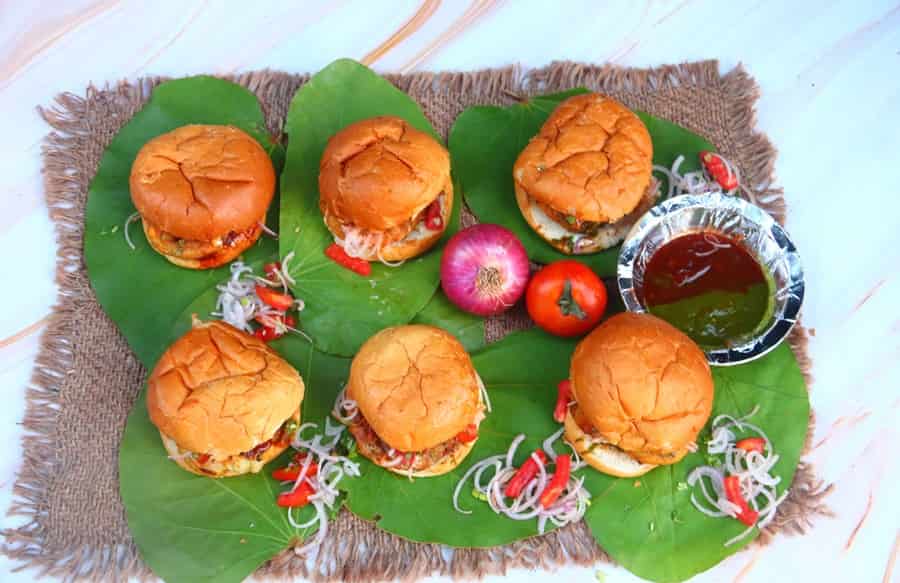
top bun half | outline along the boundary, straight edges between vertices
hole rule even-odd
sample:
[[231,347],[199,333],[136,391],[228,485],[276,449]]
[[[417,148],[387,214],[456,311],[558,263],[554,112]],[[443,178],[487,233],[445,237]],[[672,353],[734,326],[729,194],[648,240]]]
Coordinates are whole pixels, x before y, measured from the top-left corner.
[[573,394],[580,410],[604,439],[644,463],[662,464],[675,462],[683,456],[689,444],[694,441],[710,415],[714,396],[713,379],[703,351],[683,333],[663,320],[648,314],[621,313],[614,316],[598,327],[580,342],[572,356],[570,374]]
[[230,232],[242,232],[264,219],[274,194],[276,181],[274,168],[268,155],[256,140],[236,127],[212,125],[187,125],[152,139],[141,148],[132,166],[130,178],[131,197],[142,219],[163,231],[182,239],[208,241],[224,236]]
[[404,120],[396,117],[385,116],[362,120],[346,127],[330,138],[322,156],[319,176],[320,208],[327,221],[344,223],[372,231],[385,231],[402,225],[411,219],[437,198],[450,182],[450,161],[448,151],[430,135],[414,128]]
[[363,416],[378,436],[391,447],[402,452],[418,452],[440,444],[456,436],[475,420],[480,401],[478,376],[464,347],[450,334],[438,328],[422,325],[408,325],[384,329],[365,342],[352,362],[346,396],[356,401]]
[[580,221],[613,222],[630,213],[645,195],[651,180],[653,149],[649,132],[637,115],[616,100],[606,96],[591,93],[569,97],[558,106],[520,154],[514,165],[513,175],[516,186],[527,195],[559,212],[574,216]]
[[272,437],[282,424],[297,412],[304,396],[304,383],[297,371],[263,342],[223,322],[210,322],[197,325],[173,343],[161,357],[148,379],[147,406],[151,420],[164,435],[172,439],[183,450],[224,458],[248,451]]

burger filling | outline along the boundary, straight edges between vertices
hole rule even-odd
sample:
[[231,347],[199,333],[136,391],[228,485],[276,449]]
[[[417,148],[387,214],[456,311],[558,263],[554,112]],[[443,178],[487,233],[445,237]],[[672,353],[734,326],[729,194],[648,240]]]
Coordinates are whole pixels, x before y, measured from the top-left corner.
[[157,250],[162,254],[183,259],[201,261],[215,258],[219,254],[237,247],[246,247],[250,243],[258,238],[263,227],[259,221],[243,231],[232,231],[211,241],[192,240],[180,238],[159,229],[153,225],[145,221],[144,226],[145,233]]
[[284,449],[289,445],[299,424],[299,411],[279,427],[271,438],[260,443],[250,450],[237,454],[225,457],[217,457],[209,453],[200,453],[183,450],[170,438],[163,436],[168,450],[177,452],[172,458],[178,458],[197,471],[211,476],[215,476],[232,473],[258,473],[270,458],[264,458],[264,454],[273,448]]
[[636,208],[615,222],[602,222],[582,221],[575,216],[558,211],[547,205],[529,197],[532,217],[540,227],[543,235],[548,239],[563,246],[572,254],[587,253],[612,247],[620,243],[637,220],[656,203],[659,196],[659,182],[654,176]]
[[[621,452],[625,455],[634,459],[636,463],[641,463],[629,452],[611,443],[600,434],[574,402],[569,409],[573,419],[584,434],[582,441],[587,440],[590,442],[585,453],[589,454],[599,447],[612,448]],[[678,452],[653,452],[654,456],[661,459],[653,463],[663,463],[667,460],[675,460],[678,456]]]
[[349,424],[349,430],[356,439],[358,450],[364,455],[380,466],[413,472],[424,471],[443,462],[457,457],[477,435],[477,428],[485,417],[482,409],[480,408],[474,422],[474,435],[468,433],[469,429],[448,440],[430,448],[416,452],[400,452],[391,447],[378,436],[361,414],[357,414]]
[[433,202],[423,209],[408,221],[384,231],[374,231],[358,228],[350,224],[342,224],[341,228],[344,234],[344,239],[335,236],[335,242],[342,247],[349,256],[362,259],[368,259],[376,257],[385,262],[381,257],[382,250],[393,245],[428,238],[436,232],[442,232],[444,227],[442,215],[447,196],[442,192]]

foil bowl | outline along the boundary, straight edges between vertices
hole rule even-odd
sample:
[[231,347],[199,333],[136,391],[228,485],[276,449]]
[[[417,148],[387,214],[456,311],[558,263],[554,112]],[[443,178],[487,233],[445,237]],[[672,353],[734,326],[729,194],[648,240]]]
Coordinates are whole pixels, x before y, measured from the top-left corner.
[[770,321],[755,335],[731,346],[705,350],[710,365],[727,366],[745,363],[760,357],[773,349],[784,340],[797,321],[804,296],[804,275],[797,250],[784,229],[764,210],[740,198],[719,193],[696,194],[673,197],[648,211],[632,228],[622,245],[618,260],[617,273],[618,287],[626,308],[633,312],[647,312],[641,290],[645,270],[650,258],[656,250],[678,236],[698,231],[711,230],[740,239],[769,274],[774,308]]

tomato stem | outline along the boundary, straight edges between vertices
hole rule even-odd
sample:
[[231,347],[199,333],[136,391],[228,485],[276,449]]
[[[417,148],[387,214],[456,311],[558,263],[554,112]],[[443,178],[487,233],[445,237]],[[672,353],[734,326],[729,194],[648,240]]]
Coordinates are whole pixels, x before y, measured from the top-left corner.
[[572,285],[571,280],[567,278],[564,283],[563,289],[557,301],[562,314],[567,316],[569,315],[574,316],[580,320],[585,320],[588,316],[575,299],[572,292]]

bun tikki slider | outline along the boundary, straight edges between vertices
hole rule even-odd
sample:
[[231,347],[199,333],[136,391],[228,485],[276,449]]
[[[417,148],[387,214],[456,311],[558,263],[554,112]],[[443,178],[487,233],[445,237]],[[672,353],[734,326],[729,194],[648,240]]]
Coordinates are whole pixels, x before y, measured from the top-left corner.
[[327,227],[347,255],[353,258],[386,263],[401,261],[421,255],[440,239],[450,220],[453,202],[453,189],[450,174],[450,159],[447,150],[430,135],[414,128],[404,120],[396,117],[385,116],[368,119],[349,125],[330,138],[320,162],[319,187],[319,205]]
[[659,195],[658,182],[652,175],[653,146],[647,129],[637,115],[613,98],[591,93],[573,96],[560,104],[520,154],[514,165],[513,174],[517,202],[524,217],[534,231],[564,254],[590,254],[612,247],[621,242],[636,220],[654,204]]
[[598,327],[579,343],[571,359],[570,377],[573,402],[565,419],[565,439],[587,463],[600,471],[614,476],[629,477],[642,475],[657,466],[677,463],[687,454],[711,413],[714,391],[712,376],[703,351],[683,333],[663,320],[648,314],[623,313],[614,316]]
[[256,140],[241,130],[230,126],[204,125],[187,125],[154,138],[142,147],[133,163],[129,182],[132,200],[141,218],[145,234],[150,245],[173,264],[192,269],[214,268],[232,261],[253,244],[261,235],[267,212],[275,191],[275,172],[269,156]]
[[223,322],[195,323],[194,327],[170,346],[157,363],[148,379],[147,406],[150,418],[159,431],[168,454],[178,465],[196,474],[218,478],[259,472],[263,466],[287,449],[300,419],[300,408],[304,393],[304,383],[297,371],[262,341]]
[[438,328],[422,325],[408,325],[384,329],[365,342],[352,362],[345,400],[354,402],[358,412],[347,422],[361,454],[390,471],[413,477],[437,476],[451,471],[469,454],[478,438],[478,427],[484,416],[483,385],[464,348],[452,335]]

